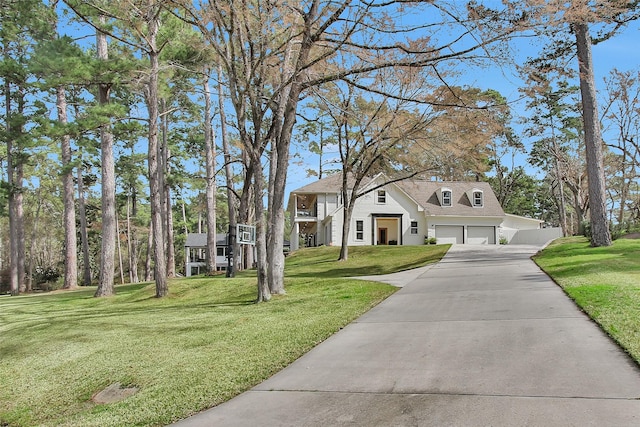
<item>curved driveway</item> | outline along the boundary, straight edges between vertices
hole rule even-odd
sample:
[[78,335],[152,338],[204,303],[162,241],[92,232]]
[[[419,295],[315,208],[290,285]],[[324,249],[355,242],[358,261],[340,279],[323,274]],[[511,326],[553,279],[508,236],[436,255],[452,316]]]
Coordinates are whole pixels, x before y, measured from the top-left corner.
[[399,273],[392,281],[405,287],[280,372],[251,390],[226,403],[176,424],[180,426],[585,426],[640,426],[640,369],[529,259],[539,248],[530,246],[477,246],[455,245],[440,263],[413,273]]

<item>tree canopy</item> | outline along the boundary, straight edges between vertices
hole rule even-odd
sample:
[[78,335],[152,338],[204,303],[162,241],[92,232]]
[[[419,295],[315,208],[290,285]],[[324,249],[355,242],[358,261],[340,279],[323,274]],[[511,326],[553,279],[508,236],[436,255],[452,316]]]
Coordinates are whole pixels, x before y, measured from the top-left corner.
[[[215,233],[238,223],[257,225],[256,253],[235,245],[236,267],[257,267],[259,302],[284,292],[285,198],[293,160],[331,152],[333,159],[320,159],[318,174],[326,173],[326,160],[333,161],[332,169],[364,178],[382,172],[392,180],[410,176],[447,180],[490,180],[507,212],[545,217],[569,233],[578,232],[590,214],[595,245],[607,243],[609,217],[629,228],[638,220],[637,131],[633,124],[638,104],[635,74],[612,74],[598,110],[595,90],[576,66],[577,46],[610,38],[636,16],[637,10],[619,2],[557,2],[525,0],[494,8],[492,2],[319,1],[272,2],[123,0],[53,1],[4,1],[0,7],[0,83],[0,160],[5,171],[2,189],[3,279],[13,293],[26,291],[36,271],[58,272],[68,289],[76,286],[77,273],[100,287],[97,295],[110,295],[115,281],[154,279],[158,298],[168,294],[167,279],[181,272],[186,234],[208,231],[211,243]],[[524,92],[532,115],[524,127],[500,91],[464,85],[463,72],[487,72],[497,65],[514,65],[511,41],[520,36],[539,39],[548,47],[522,66],[530,84]],[[604,142],[593,124],[606,121]],[[595,159],[581,153],[596,147]],[[597,199],[599,224],[593,217]],[[219,266],[207,264],[209,274]]]

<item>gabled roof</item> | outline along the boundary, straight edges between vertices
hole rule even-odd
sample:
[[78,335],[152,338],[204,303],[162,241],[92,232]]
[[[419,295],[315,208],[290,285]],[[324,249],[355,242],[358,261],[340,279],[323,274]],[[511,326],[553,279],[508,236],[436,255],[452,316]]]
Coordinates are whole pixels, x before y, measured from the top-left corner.
[[[429,216],[470,216],[503,217],[505,214],[490,185],[485,182],[447,182],[416,180],[406,180],[394,183],[400,188],[408,194],[421,205]],[[482,190],[483,196],[483,208],[473,207],[467,193],[474,189]],[[452,191],[452,205],[446,207],[441,205],[438,194],[436,194],[444,188]]]
[[[490,185],[485,182],[439,181],[432,181],[413,179],[408,179],[388,185],[394,185],[404,192],[425,210],[426,215],[433,216],[472,216],[495,217],[504,217],[505,214]],[[335,193],[341,191],[342,181],[342,173],[336,173],[328,177],[305,186],[291,192],[293,194]],[[483,208],[473,207],[467,193],[474,189],[482,190],[483,196]],[[437,193],[444,188],[452,191],[452,206],[441,206]],[[369,183],[380,176],[373,178],[366,178],[361,185],[361,189],[366,188]]]
[[[291,193],[301,194],[304,193],[314,194],[317,193],[331,193],[340,192],[342,188],[342,173],[338,172],[340,173],[335,173],[327,177],[309,184],[298,189],[292,191]],[[348,182],[350,189],[353,185],[353,179],[349,175]]]

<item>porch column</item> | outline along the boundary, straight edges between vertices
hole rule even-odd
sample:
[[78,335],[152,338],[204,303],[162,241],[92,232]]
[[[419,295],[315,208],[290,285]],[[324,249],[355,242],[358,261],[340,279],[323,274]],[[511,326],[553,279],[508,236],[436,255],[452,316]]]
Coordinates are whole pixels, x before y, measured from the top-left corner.
[[290,247],[292,251],[295,250],[299,249],[299,223],[295,222],[294,221],[294,226],[292,232],[290,236]]

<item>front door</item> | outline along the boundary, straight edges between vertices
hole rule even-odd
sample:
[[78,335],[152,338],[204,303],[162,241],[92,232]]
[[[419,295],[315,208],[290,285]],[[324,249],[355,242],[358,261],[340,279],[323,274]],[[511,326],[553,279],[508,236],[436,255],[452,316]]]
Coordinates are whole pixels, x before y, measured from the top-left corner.
[[387,243],[387,228],[379,228],[378,231],[378,244],[381,245],[386,245]]

